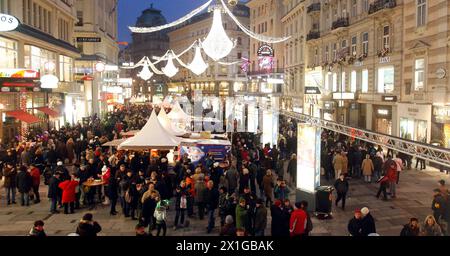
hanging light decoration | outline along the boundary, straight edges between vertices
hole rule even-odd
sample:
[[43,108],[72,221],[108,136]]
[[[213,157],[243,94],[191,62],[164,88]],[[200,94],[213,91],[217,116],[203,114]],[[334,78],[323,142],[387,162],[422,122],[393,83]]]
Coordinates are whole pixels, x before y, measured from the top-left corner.
[[173,62],[173,57],[174,59],[172,52],[168,54],[167,66],[166,64],[166,66],[162,68],[162,72],[168,77],[170,78],[174,76],[178,73],[179,69],[175,66]]
[[153,74],[149,69],[149,67],[147,63],[146,62],[143,66],[142,70],[141,71],[137,76],[141,78],[145,81],[146,81],[152,78]]
[[235,44],[227,35],[224,29],[222,22],[222,13],[221,15],[222,10],[218,5],[214,9],[213,21],[211,29],[206,39],[202,42],[202,46],[206,54],[210,57],[215,61],[216,61],[225,57],[231,52],[235,45]]
[[199,75],[200,75],[205,72],[208,67],[208,65],[203,59],[201,52],[201,47],[199,46],[197,46],[195,50],[195,55],[192,62],[188,65],[189,70],[191,70],[194,74]]

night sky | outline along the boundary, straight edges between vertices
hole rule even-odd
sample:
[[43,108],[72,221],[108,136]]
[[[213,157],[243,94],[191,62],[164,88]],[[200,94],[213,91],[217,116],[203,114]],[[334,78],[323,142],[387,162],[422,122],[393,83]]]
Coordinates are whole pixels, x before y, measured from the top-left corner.
[[154,8],[162,10],[162,14],[164,15],[168,22],[173,21],[185,15],[194,9],[198,7],[207,2],[206,0],[119,0],[119,15],[118,19],[119,33],[119,40],[124,41],[131,42],[131,32],[128,28],[128,26],[134,26],[137,18],[141,15],[142,11],[150,7],[151,2]]

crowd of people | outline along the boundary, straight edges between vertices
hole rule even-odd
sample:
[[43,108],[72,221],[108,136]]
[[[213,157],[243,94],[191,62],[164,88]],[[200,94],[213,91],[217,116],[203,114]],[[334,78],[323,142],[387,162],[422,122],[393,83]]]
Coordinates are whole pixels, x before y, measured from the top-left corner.
[[[0,147],[0,167],[6,194],[6,205],[16,204],[16,192],[20,193],[20,202],[25,208],[32,201],[36,204],[42,202],[39,193],[41,177],[48,188],[47,196],[51,203],[49,211],[55,215],[63,208],[65,214],[71,214],[80,209],[92,209],[100,205],[108,205],[110,216],[117,215],[119,206],[123,217],[137,222],[136,235],[150,235],[154,229],[157,236],[167,234],[168,225],[175,230],[189,226],[191,219],[205,220],[206,233],[211,233],[216,227],[216,217],[220,226],[220,234],[226,236],[248,235],[262,236],[266,235],[268,215],[272,218],[270,230],[272,236],[307,236],[312,230],[311,212],[306,201],[291,203],[289,184],[295,185],[297,170],[297,153],[296,123],[288,119],[280,118],[280,133],[278,145],[259,145],[259,134],[235,133],[231,135],[232,149],[224,159],[215,159],[210,153],[201,162],[193,163],[186,154],[179,156],[176,147],[173,153],[166,151],[118,151],[113,148],[102,146],[105,142],[120,138],[123,131],[142,129],[153,108],[149,105],[133,105],[126,107],[119,107],[102,119],[94,116],[85,123],[46,132],[31,131],[27,142],[14,142]],[[385,200],[396,198],[396,186],[400,180],[400,173],[411,164],[411,158],[402,154],[384,153],[383,148],[324,130],[322,137],[321,167],[323,176],[332,183],[337,193],[336,206],[341,202],[344,210],[350,179],[363,179],[366,183],[379,182],[379,189],[376,197]],[[367,208],[355,211],[355,217],[350,221],[348,231],[352,236],[376,234],[374,220]],[[448,223],[449,198],[442,187],[435,194],[433,205],[434,215],[427,219],[426,223],[436,222],[444,233],[448,229],[444,226]],[[89,230],[89,234],[101,232],[98,223],[92,221],[92,215],[87,214],[79,224]],[[43,223],[37,221],[29,234],[43,234]],[[174,211],[174,220],[167,220],[168,211]],[[288,161],[286,172],[282,165]]]

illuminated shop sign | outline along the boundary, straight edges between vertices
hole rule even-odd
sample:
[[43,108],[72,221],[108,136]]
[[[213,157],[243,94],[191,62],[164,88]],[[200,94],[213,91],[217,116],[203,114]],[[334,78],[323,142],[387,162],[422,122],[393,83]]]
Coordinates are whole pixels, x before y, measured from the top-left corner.
[[39,72],[35,70],[23,69],[0,69],[0,78],[20,78],[25,79],[23,78],[32,79],[38,79],[40,78],[40,74]]
[[19,25],[20,24],[18,19],[13,16],[5,14],[0,13],[0,32],[14,31]]

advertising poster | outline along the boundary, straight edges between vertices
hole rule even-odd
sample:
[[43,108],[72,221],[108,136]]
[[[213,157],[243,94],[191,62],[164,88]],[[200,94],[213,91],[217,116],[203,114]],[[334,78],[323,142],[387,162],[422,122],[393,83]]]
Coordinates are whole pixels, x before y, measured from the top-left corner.
[[192,146],[181,146],[180,151],[180,156],[184,155],[186,153],[188,154],[188,158],[191,159],[192,163],[195,165],[199,163],[203,163],[204,165],[204,160],[207,154],[211,153],[216,161],[220,161],[224,160],[225,156],[230,152],[231,148],[230,146],[222,145],[210,145],[200,144],[196,144]]
[[316,187],[320,186],[320,129],[312,126],[308,124],[298,124],[298,133],[297,140],[298,138],[297,167],[297,189],[310,193],[314,193]]

